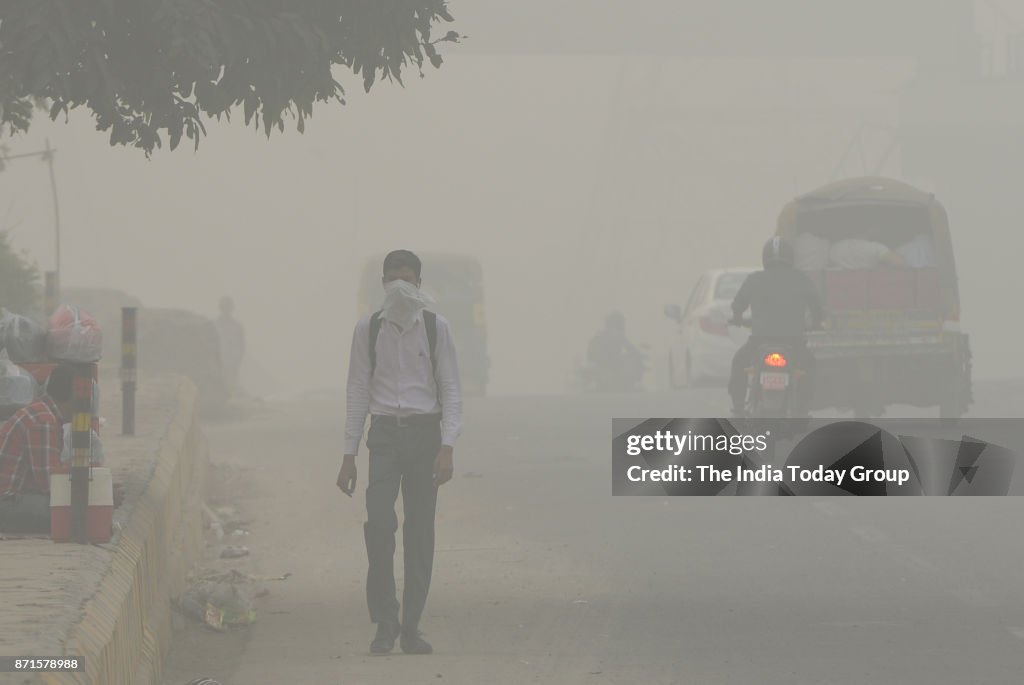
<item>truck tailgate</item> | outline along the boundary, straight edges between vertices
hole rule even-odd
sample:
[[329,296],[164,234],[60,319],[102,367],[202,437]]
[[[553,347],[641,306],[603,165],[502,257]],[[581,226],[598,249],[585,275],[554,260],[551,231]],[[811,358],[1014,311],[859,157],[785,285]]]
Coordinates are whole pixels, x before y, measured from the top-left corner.
[[808,348],[820,359],[839,357],[865,357],[903,355],[915,355],[947,352],[950,348],[951,342],[940,329],[916,328],[886,329],[870,329],[815,332],[807,335]]

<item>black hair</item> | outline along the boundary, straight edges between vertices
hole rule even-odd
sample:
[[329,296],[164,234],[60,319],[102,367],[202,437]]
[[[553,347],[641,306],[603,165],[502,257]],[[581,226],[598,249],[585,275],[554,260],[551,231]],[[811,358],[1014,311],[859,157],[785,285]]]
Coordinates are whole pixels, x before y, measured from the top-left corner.
[[417,279],[421,277],[422,262],[412,251],[400,249],[388,253],[384,259],[382,271],[385,272],[392,269],[398,269],[408,267],[414,271]]
[[49,377],[46,386],[46,393],[56,402],[64,403],[72,401],[73,396],[74,379],[76,374],[76,369],[74,365],[65,363],[61,363],[54,368]]

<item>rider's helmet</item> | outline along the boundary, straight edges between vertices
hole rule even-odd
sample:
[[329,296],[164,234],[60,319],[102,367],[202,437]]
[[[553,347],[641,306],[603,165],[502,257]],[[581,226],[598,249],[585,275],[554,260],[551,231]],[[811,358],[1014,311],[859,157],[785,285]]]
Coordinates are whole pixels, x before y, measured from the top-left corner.
[[778,236],[774,236],[765,243],[762,252],[762,261],[765,268],[773,264],[781,264],[789,266],[794,266],[794,252],[792,244],[787,240]]

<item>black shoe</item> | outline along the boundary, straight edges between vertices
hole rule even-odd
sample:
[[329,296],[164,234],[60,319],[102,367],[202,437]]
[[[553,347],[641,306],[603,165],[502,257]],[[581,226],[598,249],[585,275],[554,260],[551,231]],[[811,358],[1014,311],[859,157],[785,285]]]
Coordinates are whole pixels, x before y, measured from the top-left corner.
[[400,644],[402,651],[407,654],[423,655],[432,653],[432,646],[420,636],[419,632],[414,632],[410,634],[402,632]]
[[393,650],[395,643],[400,631],[400,627],[397,622],[385,621],[381,621],[378,625],[375,637],[371,643],[370,650],[371,654],[381,655],[389,653]]

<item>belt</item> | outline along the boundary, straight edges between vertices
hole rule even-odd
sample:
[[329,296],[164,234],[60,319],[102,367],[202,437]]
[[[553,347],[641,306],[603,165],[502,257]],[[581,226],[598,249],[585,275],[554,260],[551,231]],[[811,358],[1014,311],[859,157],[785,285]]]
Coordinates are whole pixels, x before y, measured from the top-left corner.
[[441,420],[441,414],[416,414],[405,416],[381,415],[371,415],[371,425],[377,424],[400,428],[416,426],[426,426],[430,425],[437,426]]

